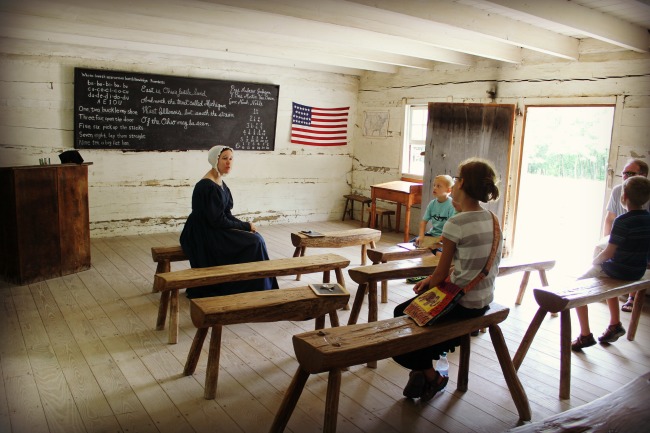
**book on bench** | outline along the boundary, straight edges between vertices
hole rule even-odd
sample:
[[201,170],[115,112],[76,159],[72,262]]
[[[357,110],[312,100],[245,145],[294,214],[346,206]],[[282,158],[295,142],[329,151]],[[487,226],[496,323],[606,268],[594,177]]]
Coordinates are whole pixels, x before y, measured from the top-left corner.
[[330,296],[345,295],[349,295],[346,289],[337,283],[319,283],[317,284],[309,284],[309,287],[313,290],[316,295],[321,296]]
[[319,232],[318,232],[311,230],[302,230],[304,231],[300,231],[300,233],[312,238],[317,237],[324,237],[325,235]]

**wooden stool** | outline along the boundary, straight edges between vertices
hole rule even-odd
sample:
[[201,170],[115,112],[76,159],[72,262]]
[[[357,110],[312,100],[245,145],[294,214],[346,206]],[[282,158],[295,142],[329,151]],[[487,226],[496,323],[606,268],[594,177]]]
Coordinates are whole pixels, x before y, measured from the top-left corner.
[[[384,222],[384,217],[387,217],[388,223],[388,228],[391,232],[392,230],[391,215],[395,215],[395,212],[396,211],[384,208],[376,207],[376,214],[375,227],[372,228],[377,228],[381,230],[387,226]],[[368,222],[367,226],[370,227],[371,215],[371,209],[369,208],[367,209],[368,215]]]
[[354,202],[356,201],[362,203],[361,220],[361,227],[363,227],[364,215],[364,210],[367,205],[369,209],[372,201],[371,198],[362,195],[354,194],[343,195],[346,200],[345,206],[342,218],[342,221],[344,221],[346,213],[349,215],[350,219],[354,219]]

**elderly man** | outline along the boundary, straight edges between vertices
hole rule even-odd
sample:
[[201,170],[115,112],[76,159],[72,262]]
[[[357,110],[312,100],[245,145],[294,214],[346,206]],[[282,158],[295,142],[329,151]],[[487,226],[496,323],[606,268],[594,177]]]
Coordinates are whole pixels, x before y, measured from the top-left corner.
[[[611,232],[614,220],[619,216],[626,212],[622,205],[621,200],[622,184],[614,187],[612,190],[609,202],[607,206],[607,216],[606,214],[603,230],[603,236],[609,236]],[[623,181],[633,176],[648,176],[648,164],[642,160],[636,159],[630,159],[623,168],[622,175]],[[627,301],[622,305],[621,310],[625,312],[632,312],[635,294],[631,293],[627,298]],[[645,204],[645,209],[650,211],[650,202]]]

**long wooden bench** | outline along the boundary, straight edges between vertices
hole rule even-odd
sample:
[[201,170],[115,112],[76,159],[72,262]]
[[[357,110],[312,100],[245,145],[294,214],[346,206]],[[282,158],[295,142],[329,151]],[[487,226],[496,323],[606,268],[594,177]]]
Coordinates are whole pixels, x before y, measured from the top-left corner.
[[323,282],[330,282],[330,271],[335,270],[337,282],[345,288],[345,282],[342,270],[350,264],[349,260],[339,255],[333,254],[322,254],[313,256],[279,259],[203,268],[194,268],[171,272],[156,274],[154,278],[154,291],[161,292],[156,328],[158,330],[164,329],[168,306],[170,319],[169,332],[169,343],[177,343],[179,309],[178,298],[180,289],[218,284],[228,282],[292,275],[299,273],[310,273],[323,272]]
[[534,338],[543,320],[547,313],[560,313],[560,376],[559,399],[570,399],[571,353],[571,324],[570,309],[625,294],[638,292],[634,305],[627,333],[627,339],[633,341],[635,336],[644,301],[646,291],[650,286],[650,272],[649,270],[641,281],[627,281],[608,278],[593,278],[578,280],[568,285],[551,286],[534,289],[534,295],[539,307],[528,328],[513,359],[515,368],[519,369]]
[[[155,274],[170,272],[171,270],[171,262],[175,262],[188,260],[180,245],[176,245],[174,246],[156,247],[152,247],[151,250],[153,261],[157,263]],[[156,288],[151,288],[154,293]]]
[[647,431],[650,424],[650,412],[648,408],[650,392],[650,373],[647,373],[631,381],[615,391],[591,402],[551,416],[539,421],[526,424],[507,431],[511,433],[536,433],[540,432],[551,433],[586,432],[640,432]]
[[[322,233],[323,236],[315,237],[311,237],[303,233],[297,232],[291,233],[291,240],[295,249],[293,257],[300,257],[305,256],[305,252],[307,248],[336,248],[361,245],[361,263],[365,265],[367,247],[369,244],[371,248],[375,248],[375,242],[379,241],[381,235],[381,231],[368,228],[355,229]],[[300,274],[297,274],[297,280],[300,280]]]
[[499,324],[507,318],[510,309],[496,304],[491,304],[491,308],[484,316],[460,321],[442,322],[432,326],[420,327],[412,320],[405,316],[364,324],[358,324],[299,334],[293,337],[293,346],[299,366],[288,388],[270,429],[272,433],[283,432],[298,401],[309,375],[325,372],[329,372],[324,415],[324,432],[336,432],[338,407],[342,368],[387,358],[406,353],[432,345],[454,337],[461,337],[459,369],[457,383],[457,389],[462,392],[466,392],[468,385],[470,353],[470,332],[481,327],[488,327],[493,345],[506,382],[521,420],[526,422],[532,418],[528,398],[513,365]]
[[[499,276],[505,276],[521,272],[523,272],[523,274],[515,304],[520,305],[523,299],[524,294],[528,284],[531,272],[537,271],[543,286],[548,286],[546,271],[552,269],[557,261],[548,259],[510,258],[506,258],[501,260],[499,268]],[[424,257],[431,255],[431,250],[424,248],[416,248],[410,250],[397,246],[381,249],[369,249],[366,253],[373,264],[386,263],[392,261]],[[381,303],[388,303],[387,286],[387,280],[381,280]]]
[[310,287],[294,288],[237,294],[217,297],[191,299],[190,311],[193,324],[198,328],[190,349],[184,370],[184,375],[191,375],[195,371],[208,330],[212,329],[205,383],[204,398],[215,399],[218,377],[222,330],[223,326],[235,324],[286,321],[298,321],[316,319],[315,329],[324,329],[325,315],[329,313],[332,326],[339,326],[336,310],[346,305],[349,299],[349,294],[339,295],[317,296]]

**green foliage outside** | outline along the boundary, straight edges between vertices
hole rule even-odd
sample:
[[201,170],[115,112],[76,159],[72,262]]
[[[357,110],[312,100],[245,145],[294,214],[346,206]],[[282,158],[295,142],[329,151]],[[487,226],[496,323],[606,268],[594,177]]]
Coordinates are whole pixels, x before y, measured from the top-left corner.
[[552,108],[536,109],[532,107],[527,110],[528,121],[526,123],[526,146],[531,145],[529,149],[527,169],[527,173],[566,178],[599,180],[604,182],[607,172],[608,151],[612,125],[612,107],[565,107],[556,110]]

